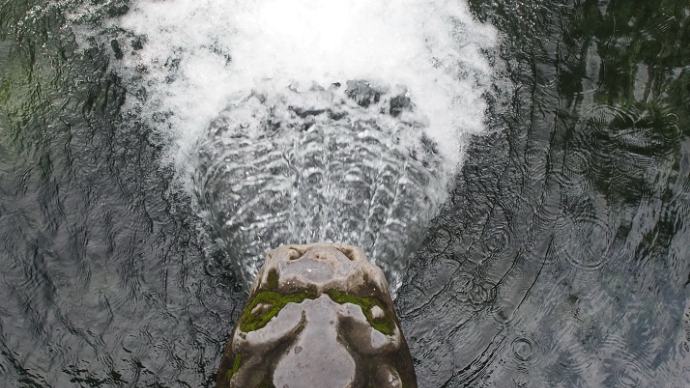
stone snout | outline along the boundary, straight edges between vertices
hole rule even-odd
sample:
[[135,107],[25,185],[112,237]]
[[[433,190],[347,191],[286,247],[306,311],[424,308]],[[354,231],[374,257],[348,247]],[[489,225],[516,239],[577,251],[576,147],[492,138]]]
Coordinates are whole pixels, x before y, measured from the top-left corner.
[[269,252],[265,262],[251,289],[247,304],[225,349],[218,372],[217,387],[278,387],[303,388],[324,387],[334,388],[403,387],[416,387],[416,380],[408,347],[401,331],[382,271],[369,262],[362,250],[356,247],[334,244],[282,246]]

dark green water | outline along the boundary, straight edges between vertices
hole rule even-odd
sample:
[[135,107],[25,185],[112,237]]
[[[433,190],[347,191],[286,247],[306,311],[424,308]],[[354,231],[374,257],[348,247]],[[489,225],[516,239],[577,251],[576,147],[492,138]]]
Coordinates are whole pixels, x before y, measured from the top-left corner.
[[[487,96],[489,134],[473,139],[453,192],[408,271],[395,303],[414,357],[420,387],[690,387],[690,14],[688,1],[635,0],[567,2],[469,2],[476,19],[494,25],[500,32],[500,49],[488,55],[498,72],[513,83],[499,84]],[[208,254],[187,194],[174,186],[173,171],[161,167],[161,136],[137,118],[137,112],[121,109],[125,100],[143,97],[117,74],[111,62],[123,53],[119,43],[104,44],[94,40],[86,51],[75,42],[79,25],[92,26],[128,12],[127,1],[92,1],[90,16],[68,24],[66,18],[85,3],[4,0],[0,5],[0,352],[0,387],[212,386],[221,351],[245,297],[229,270]]]

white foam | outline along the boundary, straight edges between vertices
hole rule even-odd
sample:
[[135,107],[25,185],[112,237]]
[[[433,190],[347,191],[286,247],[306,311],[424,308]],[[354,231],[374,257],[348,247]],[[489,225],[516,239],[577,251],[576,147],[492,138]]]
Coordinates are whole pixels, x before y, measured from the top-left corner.
[[[484,130],[485,93],[491,81],[491,70],[482,50],[495,46],[497,38],[494,28],[474,21],[465,3],[456,1],[395,0],[391,1],[351,0],[173,0],[169,1],[141,1],[131,4],[131,10],[119,20],[112,21],[116,26],[146,37],[144,48],[138,51],[126,50],[123,60],[115,61],[124,75],[141,76],[135,69],[145,66],[148,71],[142,75],[148,97],[144,113],[150,115],[158,111],[172,111],[173,115],[159,130],[173,139],[170,160],[179,166],[188,166],[188,157],[197,141],[220,111],[261,84],[281,90],[290,85],[294,88],[310,88],[314,82],[324,86],[353,79],[367,79],[389,85],[405,85],[418,111],[428,118],[428,136],[437,142],[440,150],[453,166],[460,162],[464,135],[479,133]],[[180,60],[176,70],[169,64],[175,59]],[[166,77],[175,77],[174,82],[165,82]]]

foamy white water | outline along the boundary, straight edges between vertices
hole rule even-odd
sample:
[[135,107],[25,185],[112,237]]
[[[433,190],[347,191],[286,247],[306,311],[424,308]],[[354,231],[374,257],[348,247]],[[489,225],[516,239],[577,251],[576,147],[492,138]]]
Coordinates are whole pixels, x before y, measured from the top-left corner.
[[[303,242],[310,237],[360,244],[385,271],[392,255],[408,255],[417,247],[397,242],[420,239],[419,235],[446,196],[447,185],[462,160],[462,150],[469,135],[483,132],[485,107],[484,96],[491,82],[491,70],[484,53],[496,44],[496,30],[473,20],[465,2],[406,0],[378,2],[367,0],[269,0],[249,1],[227,0],[135,1],[126,15],[111,22],[117,30],[125,30],[129,38],[120,40],[124,55],[114,62],[139,98],[129,98],[127,105],[136,110],[168,140],[168,163],[174,163],[190,190],[223,203],[201,200],[200,209],[211,222],[220,223],[221,234],[246,233],[244,239],[226,238],[228,246],[251,238],[261,242],[256,247],[235,252],[241,257],[255,256],[240,265],[247,278],[256,273],[263,249],[275,243]],[[339,173],[305,157],[307,153],[324,154],[326,147],[341,135],[330,127],[338,127],[352,134],[353,151],[381,156],[374,164],[336,152],[339,165],[350,159],[358,174]],[[276,153],[271,161],[286,159],[289,166],[306,169],[286,181],[256,165],[245,168],[261,150],[261,143],[273,150],[309,143],[312,149],[289,160],[285,153]],[[357,175],[370,185],[370,193],[390,192],[390,201],[375,193],[363,199],[372,203],[368,212],[342,212],[338,200],[353,195],[323,196],[324,192],[353,190],[343,179]],[[335,219],[308,226],[294,220],[300,214],[280,212],[278,198],[287,198],[305,208],[317,197],[330,203],[313,204]],[[376,101],[358,106],[347,82],[368,85],[377,93]],[[231,145],[238,137],[251,146],[238,157],[218,149],[219,144]],[[283,125],[279,135],[267,134],[267,124],[296,117],[308,124]],[[404,259],[386,272],[395,291],[406,266]],[[319,194],[305,199],[306,171],[318,170],[319,178],[310,182]],[[364,176],[360,161],[368,166],[370,174],[395,171],[387,181]],[[261,230],[281,230],[277,235],[292,236],[301,241],[285,241],[286,237],[270,239]],[[411,103],[394,113],[390,101],[398,97]],[[382,246],[404,246],[405,250],[376,248],[375,240],[390,236]],[[352,217],[378,218],[376,222],[356,223]],[[128,43],[135,35],[144,43],[142,49]],[[363,242],[351,236],[358,234],[375,236]],[[429,156],[426,160],[415,160],[420,149]],[[286,217],[263,214],[252,205]],[[375,215],[379,206],[387,206],[385,216]],[[415,193],[409,199],[400,199],[401,193]],[[370,134],[376,146],[364,144]],[[335,110],[347,119],[333,119]],[[200,177],[198,170],[215,171]],[[351,225],[341,232],[336,225]],[[422,146],[430,138],[433,148]],[[242,202],[249,194],[255,201]],[[227,182],[213,182],[208,179],[231,180]],[[226,196],[214,191],[229,190]]]
[[[379,81],[387,85],[406,85],[414,102],[429,119],[428,135],[436,140],[445,156],[456,164],[463,135],[482,132],[485,104],[482,95],[490,83],[491,70],[481,50],[493,47],[497,39],[494,28],[474,21],[464,2],[405,0],[379,2],[364,0],[301,0],[225,1],[174,0],[135,2],[128,13],[117,22],[117,26],[147,37],[143,49],[124,57],[119,65],[132,71],[145,65],[148,72],[143,78],[158,81],[147,89],[151,108],[174,112],[175,124],[171,129],[183,154],[187,153],[215,116],[238,97],[243,97],[260,83],[268,80],[278,90],[288,87],[308,88],[315,82],[323,86],[355,79]],[[168,84],[164,81],[173,72],[176,81]],[[180,61],[172,71],[170,61]]]

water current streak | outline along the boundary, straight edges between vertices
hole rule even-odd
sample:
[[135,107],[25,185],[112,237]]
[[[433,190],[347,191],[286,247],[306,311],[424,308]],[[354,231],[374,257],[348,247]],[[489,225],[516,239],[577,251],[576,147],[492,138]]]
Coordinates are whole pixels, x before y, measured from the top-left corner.
[[433,142],[424,136],[425,125],[414,113],[414,108],[404,88],[373,87],[363,81],[350,81],[347,86],[333,85],[327,90],[316,86],[307,92],[286,91],[276,95],[257,92],[223,112],[211,125],[207,138],[200,141],[197,180],[199,203],[211,226],[217,226],[212,234],[230,254],[248,284],[262,265],[264,253],[270,248],[283,244],[325,241],[346,243],[361,246],[376,263],[384,268],[392,289],[399,285],[410,255],[415,251],[446,192],[440,157]]

